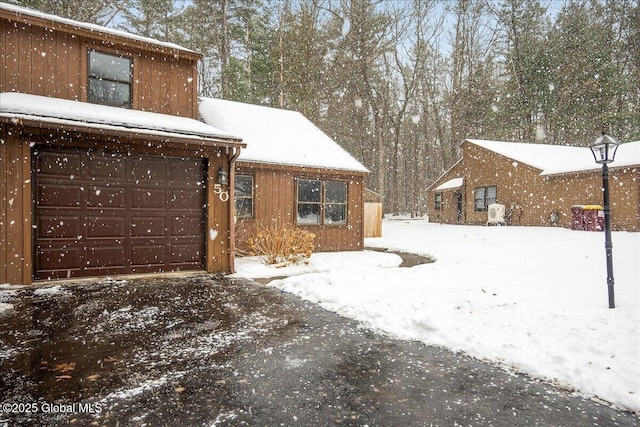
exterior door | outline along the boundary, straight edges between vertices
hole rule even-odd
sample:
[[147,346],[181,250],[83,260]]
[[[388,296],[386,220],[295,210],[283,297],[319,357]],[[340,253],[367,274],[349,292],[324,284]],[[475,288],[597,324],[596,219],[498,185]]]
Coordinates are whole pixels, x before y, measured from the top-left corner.
[[454,198],[456,206],[456,221],[460,224],[463,220],[463,197],[462,192],[458,191],[454,194]]
[[205,185],[204,160],[198,159],[115,153],[74,149],[47,148],[35,149],[33,170],[35,214],[34,225],[34,275],[36,280],[41,279],[203,269],[205,251]]

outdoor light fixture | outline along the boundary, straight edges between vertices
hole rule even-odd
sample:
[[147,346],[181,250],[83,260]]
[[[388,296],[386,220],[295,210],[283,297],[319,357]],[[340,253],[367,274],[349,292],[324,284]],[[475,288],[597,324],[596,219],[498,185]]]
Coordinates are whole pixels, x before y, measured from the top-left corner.
[[616,139],[610,136],[602,134],[602,136],[596,139],[596,141],[589,146],[595,159],[596,163],[605,165],[614,161],[614,159],[619,143]]
[[224,170],[225,169],[221,166],[218,171],[218,184],[223,185],[228,185],[228,173]]
[[615,308],[614,289],[614,283],[612,253],[611,228],[610,216],[611,218],[609,194],[609,173],[608,164],[614,161],[615,156],[619,143],[616,139],[610,136],[604,134],[595,141],[589,147],[593,154],[596,163],[602,164],[602,170],[604,207],[605,227],[605,246],[606,256],[609,308]]

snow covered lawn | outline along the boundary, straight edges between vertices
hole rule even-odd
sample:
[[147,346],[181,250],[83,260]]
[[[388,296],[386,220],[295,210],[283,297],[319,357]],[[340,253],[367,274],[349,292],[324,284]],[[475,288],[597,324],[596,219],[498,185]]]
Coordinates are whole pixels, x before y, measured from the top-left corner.
[[603,233],[539,227],[480,227],[433,224],[422,220],[383,222],[383,238],[366,239],[366,245],[430,256],[436,259],[435,263],[401,269],[398,255],[370,251],[313,254],[309,264],[276,269],[262,265],[256,258],[239,258],[236,262],[237,275],[251,278],[290,276],[270,284],[390,335],[403,339],[413,339],[463,352],[478,358],[492,360],[506,367],[573,389],[586,396],[596,396],[623,408],[640,412],[640,233],[614,232],[612,236],[616,301],[616,309],[608,309],[604,241]]

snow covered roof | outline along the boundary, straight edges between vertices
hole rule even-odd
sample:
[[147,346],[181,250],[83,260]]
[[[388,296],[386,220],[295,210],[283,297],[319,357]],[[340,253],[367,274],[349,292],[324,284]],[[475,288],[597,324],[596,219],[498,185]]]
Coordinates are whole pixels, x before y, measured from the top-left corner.
[[200,116],[204,122],[242,137],[243,142],[247,143],[247,148],[243,149],[238,159],[240,161],[332,169],[362,172],[369,172],[365,167],[310,121],[298,112],[212,98],[200,98],[199,107]]
[[240,139],[218,129],[194,119],[163,114],[121,108],[55,98],[12,92],[0,93],[0,116],[14,120],[44,122],[62,125],[81,126],[90,128],[132,131],[143,134],[149,134],[180,138],[203,139],[223,139],[240,141]]
[[97,33],[95,35],[106,34],[121,37],[141,42],[166,48],[180,50],[185,52],[196,53],[191,50],[173,43],[163,42],[152,38],[140,36],[127,32],[98,25],[60,17],[58,16],[6,3],[0,2],[0,11],[6,11],[15,14],[17,19],[20,15],[27,16],[45,21],[52,24],[56,23],[78,29],[82,29]]
[[459,188],[463,185],[464,181],[464,178],[460,177],[456,178],[454,178],[446,182],[435,188],[435,190],[442,190]]
[[[575,147],[571,146],[525,143],[469,139],[465,141],[471,143],[541,170],[541,176],[600,169],[600,165],[596,164],[591,151],[588,147]],[[640,165],[640,141],[620,144],[614,161],[609,167],[620,167]]]

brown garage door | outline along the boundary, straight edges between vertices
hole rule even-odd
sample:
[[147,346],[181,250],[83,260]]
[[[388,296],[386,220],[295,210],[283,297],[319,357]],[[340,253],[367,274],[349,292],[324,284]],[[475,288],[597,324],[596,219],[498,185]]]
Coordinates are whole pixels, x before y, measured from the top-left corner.
[[121,154],[108,152],[67,149],[37,148],[33,157],[35,214],[34,229],[34,247],[35,279],[59,278],[202,269],[204,260],[205,200],[204,162],[200,159]]

